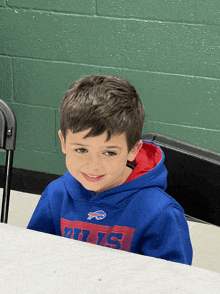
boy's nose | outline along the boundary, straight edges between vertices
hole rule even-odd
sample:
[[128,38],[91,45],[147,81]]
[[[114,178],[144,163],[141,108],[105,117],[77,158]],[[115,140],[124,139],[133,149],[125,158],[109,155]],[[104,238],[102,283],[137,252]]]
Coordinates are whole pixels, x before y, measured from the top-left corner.
[[99,156],[93,156],[95,155],[91,156],[88,158],[87,165],[89,169],[89,170],[94,171],[102,170],[101,169],[101,160]]

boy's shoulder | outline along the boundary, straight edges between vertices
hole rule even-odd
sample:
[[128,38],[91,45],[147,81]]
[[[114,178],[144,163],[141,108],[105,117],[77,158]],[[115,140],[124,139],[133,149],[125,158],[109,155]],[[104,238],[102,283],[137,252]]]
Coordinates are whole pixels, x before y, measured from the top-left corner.
[[48,185],[44,191],[44,193],[48,195],[48,197],[52,199],[54,196],[54,195],[58,198],[62,198],[66,195],[70,195],[73,199],[75,196],[75,200],[76,200],[81,197],[79,196],[83,192],[81,191],[82,189],[81,184],[67,171],[64,175],[53,181]]
[[57,179],[53,181],[46,187],[45,191],[50,191],[62,192],[66,191],[66,182],[67,184],[69,180],[70,181],[72,182],[69,184],[74,186],[74,180],[75,180],[71,175],[70,177],[69,172],[66,172],[65,174],[61,176]]
[[136,201],[138,197],[143,209],[148,209],[157,211],[161,211],[166,207],[170,206],[174,208],[183,212],[183,208],[182,207],[173,197],[168,194],[162,189],[158,187],[151,187],[144,189],[137,193],[139,195],[136,199]]
[[64,183],[64,179],[63,179],[65,174],[63,175],[49,183],[47,187],[45,188],[48,189],[54,189],[59,188],[57,189],[61,188]]

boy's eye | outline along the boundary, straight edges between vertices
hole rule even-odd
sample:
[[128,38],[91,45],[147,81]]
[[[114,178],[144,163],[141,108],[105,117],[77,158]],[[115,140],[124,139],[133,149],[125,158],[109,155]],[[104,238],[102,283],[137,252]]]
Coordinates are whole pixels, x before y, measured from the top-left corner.
[[87,152],[87,150],[83,148],[79,148],[74,150],[78,153],[83,153]]
[[117,154],[115,152],[107,151],[104,153],[108,156],[113,156]]

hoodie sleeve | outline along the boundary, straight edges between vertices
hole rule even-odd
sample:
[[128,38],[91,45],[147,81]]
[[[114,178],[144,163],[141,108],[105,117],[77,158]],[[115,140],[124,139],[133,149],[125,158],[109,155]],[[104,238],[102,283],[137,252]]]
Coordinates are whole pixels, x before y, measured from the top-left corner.
[[177,208],[172,205],[167,205],[160,213],[147,230],[146,228],[146,233],[142,239],[141,244],[141,250],[144,255],[150,256],[163,259],[174,262],[191,265],[192,263],[192,247],[190,239],[188,225],[183,212],[178,208]]
[[28,225],[27,228],[28,229],[34,230],[47,233],[54,234],[55,234],[55,229],[54,225],[51,211],[50,206],[48,191],[48,186],[43,193],[32,216]]

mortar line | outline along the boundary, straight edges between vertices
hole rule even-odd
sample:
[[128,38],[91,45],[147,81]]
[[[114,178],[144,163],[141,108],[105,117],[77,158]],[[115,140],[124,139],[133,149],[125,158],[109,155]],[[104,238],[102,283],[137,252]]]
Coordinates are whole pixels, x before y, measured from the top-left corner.
[[186,21],[182,22],[177,20],[166,20],[160,19],[162,20],[154,19],[134,18],[135,17],[117,16],[119,17],[114,16],[100,15],[77,13],[65,11],[53,10],[45,10],[37,8],[31,8],[15,6],[11,6],[7,5],[6,9],[12,9],[10,10],[17,9],[21,9],[24,11],[30,11],[49,14],[49,13],[53,14],[74,16],[93,17],[105,19],[115,20],[119,20],[123,21],[127,20],[134,21],[154,23],[165,24],[174,24],[194,26],[220,26],[220,24],[216,23],[203,23],[190,21]]
[[12,95],[11,99],[13,99],[10,101],[15,102],[15,96],[14,81],[15,80],[14,73],[14,65],[13,58],[9,58],[11,59],[11,63],[12,77]]
[[166,125],[169,125],[174,126],[187,128],[191,129],[195,129],[209,131],[220,132],[220,129],[213,129],[201,127],[191,126],[179,124],[177,124],[166,122],[156,121],[152,120],[148,120],[147,119],[146,124],[151,122],[154,123]]
[[209,80],[220,81],[220,78],[217,78],[205,76],[199,76],[187,74],[180,74],[165,72],[149,71],[151,70],[136,69],[123,67],[118,67],[103,65],[97,65],[91,64],[79,63],[71,61],[52,60],[35,58],[31,57],[14,56],[10,56],[5,54],[0,54],[0,56],[2,56],[11,57],[12,59],[16,58],[21,59],[35,61],[42,61],[50,63],[59,63],[66,64],[83,66],[108,69],[120,70],[137,72],[153,74],[165,75],[172,76],[176,76],[190,78],[202,79]]

